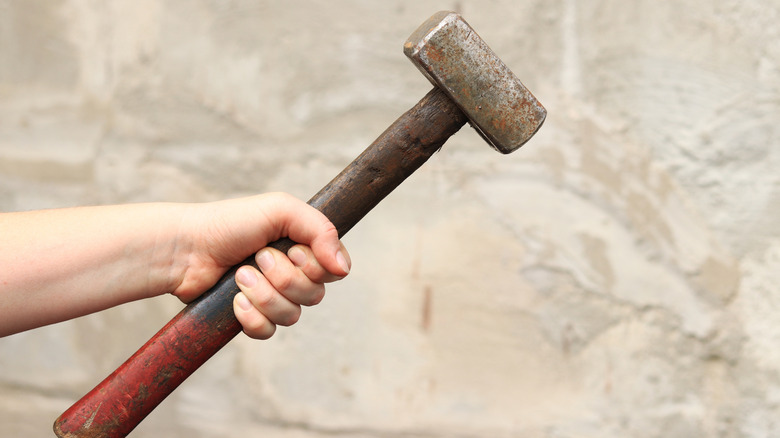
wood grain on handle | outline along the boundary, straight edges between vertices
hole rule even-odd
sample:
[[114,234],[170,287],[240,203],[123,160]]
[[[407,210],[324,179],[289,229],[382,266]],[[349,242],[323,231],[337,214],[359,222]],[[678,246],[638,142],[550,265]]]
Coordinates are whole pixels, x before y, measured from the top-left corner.
[[[234,280],[236,270],[243,264],[255,264],[251,257],[229,271],[208,291],[188,305],[113,373],[60,416],[54,423],[54,431],[59,438],[92,437],[110,438],[126,436],[163,400],[191,374],[241,331],[241,326],[233,314],[232,299],[239,289]],[[466,116],[439,89],[434,89],[403,115],[335,178],[310,200],[309,204],[321,211],[331,220],[342,236],[397,186],[417,169],[466,123]],[[294,243],[287,238],[268,245],[286,252]]]

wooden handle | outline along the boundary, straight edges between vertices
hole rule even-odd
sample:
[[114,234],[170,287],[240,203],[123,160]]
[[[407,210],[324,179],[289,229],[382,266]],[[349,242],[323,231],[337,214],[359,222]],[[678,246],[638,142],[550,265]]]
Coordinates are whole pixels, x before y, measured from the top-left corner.
[[[59,417],[53,425],[57,437],[98,437],[109,438],[126,436],[164,399],[190,375],[242,330],[232,311],[232,299],[239,290],[234,279],[236,270],[243,264],[255,264],[251,257],[226,273],[215,286],[187,306],[114,372]],[[309,204],[321,211],[332,221],[342,236],[387,195],[418,168],[466,123],[466,116],[439,89],[434,89],[403,115],[335,178],[310,200]],[[283,239],[270,245],[285,252],[295,243],[287,239]]]

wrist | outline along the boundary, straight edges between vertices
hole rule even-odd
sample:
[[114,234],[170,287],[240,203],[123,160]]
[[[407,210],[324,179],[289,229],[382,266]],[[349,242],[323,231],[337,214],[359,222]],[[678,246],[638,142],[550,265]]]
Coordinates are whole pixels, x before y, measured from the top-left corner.
[[148,261],[148,297],[174,293],[184,280],[189,267],[192,250],[193,227],[188,224],[192,217],[193,204],[162,203],[158,204],[150,204],[149,214],[152,214],[151,220],[158,226],[149,228],[155,231],[149,234],[151,252]]
[[170,293],[186,303],[195,299],[218,279],[213,274],[220,269],[209,256],[209,240],[208,235],[214,231],[210,223],[214,218],[216,213],[210,203],[193,203],[191,204],[171,204],[174,214],[174,219],[168,225],[163,233],[166,237],[161,240],[165,248],[160,253],[165,261],[167,285],[163,293]]

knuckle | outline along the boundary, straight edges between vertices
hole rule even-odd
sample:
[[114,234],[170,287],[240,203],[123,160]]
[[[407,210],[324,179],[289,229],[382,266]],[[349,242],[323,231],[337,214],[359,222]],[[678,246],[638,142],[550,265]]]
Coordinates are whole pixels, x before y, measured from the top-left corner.
[[272,195],[278,197],[278,198],[286,201],[290,201],[297,200],[297,198],[296,198],[289,193],[281,191],[276,191],[278,192],[273,192]]
[[244,333],[251,338],[263,340],[271,337],[276,332],[276,325],[260,314],[248,320],[243,320],[241,321]]
[[250,338],[260,340],[264,340],[268,339],[272,337],[276,330],[275,325],[268,324],[257,328],[253,328],[248,331],[245,327],[244,331]]
[[302,201],[290,194],[286,192],[274,192],[269,194],[274,200],[278,205],[288,205],[297,203]]
[[309,306],[313,306],[321,303],[324,298],[325,294],[325,285],[319,285],[309,294],[305,304],[303,305]]
[[280,292],[284,292],[290,290],[294,286],[295,280],[294,276],[288,273],[280,276],[274,279],[273,284],[274,288]]
[[300,320],[301,312],[300,308],[298,308],[298,309],[286,315],[283,321],[279,322],[278,325],[286,326],[290,326],[296,323]]
[[264,308],[268,308],[274,305],[277,300],[277,296],[274,290],[268,286],[264,288],[260,288],[260,290],[255,291],[254,298],[254,302],[256,303],[256,307]]
[[327,239],[331,239],[338,240],[339,237],[337,228],[328,218],[323,216],[324,221],[322,233]]

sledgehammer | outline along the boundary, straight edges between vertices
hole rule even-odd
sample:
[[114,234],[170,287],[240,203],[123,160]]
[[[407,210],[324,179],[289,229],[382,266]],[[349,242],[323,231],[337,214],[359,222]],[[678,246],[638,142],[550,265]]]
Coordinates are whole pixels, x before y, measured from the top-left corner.
[[[433,89],[375,140],[369,147],[308,202],[328,217],[342,236],[397,186],[417,169],[468,121],[494,149],[506,154],[517,149],[534,135],[544,121],[546,110],[463,19],[458,14],[444,11],[434,15],[417,29],[404,44],[404,52],[434,85]],[[210,290],[188,305],[122,365],[57,419],[53,426],[58,437],[125,437],[167,396],[201,365],[242,330],[233,313],[232,299],[239,290],[234,280],[239,265],[230,270]],[[294,243],[287,238],[270,244],[285,253]],[[254,264],[253,256],[242,264]]]

